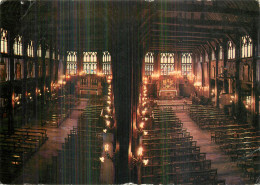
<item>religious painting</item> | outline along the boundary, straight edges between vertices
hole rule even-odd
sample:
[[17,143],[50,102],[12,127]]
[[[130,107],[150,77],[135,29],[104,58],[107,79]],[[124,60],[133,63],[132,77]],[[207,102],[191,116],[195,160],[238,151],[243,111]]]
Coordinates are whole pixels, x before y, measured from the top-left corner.
[[38,77],[42,77],[42,72],[43,68],[42,65],[42,61],[39,61],[38,70]]
[[215,78],[215,62],[213,61],[211,62],[210,71],[210,78],[213,79]]
[[56,78],[56,63],[57,62],[53,61],[52,68],[52,80],[55,80]]
[[27,66],[28,73],[27,76],[29,78],[33,78],[34,76],[34,65],[33,61],[28,61]]
[[209,81],[208,72],[207,68],[208,70],[208,63],[204,63],[203,66],[203,73],[204,81],[205,85],[209,85],[208,83]]
[[18,62],[15,64],[15,78],[16,80],[20,80],[22,78],[21,73],[21,67],[22,69],[21,64],[22,63]]
[[1,60],[0,67],[0,82],[6,81],[6,75],[7,77],[6,72],[6,66],[4,62],[2,61]]
[[235,76],[236,68],[235,70],[236,65],[235,67],[235,62],[227,62],[227,71],[228,69],[227,73],[230,74],[227,76],[234,77]]
[[244,65],[243,68],[243,80],[245,81],[249,81],[249,66],[248,65]]
[[49,76],[49,70],[50,72],[49,65],[49,61],[45,61],[45,66],[46,72],[46,76]]

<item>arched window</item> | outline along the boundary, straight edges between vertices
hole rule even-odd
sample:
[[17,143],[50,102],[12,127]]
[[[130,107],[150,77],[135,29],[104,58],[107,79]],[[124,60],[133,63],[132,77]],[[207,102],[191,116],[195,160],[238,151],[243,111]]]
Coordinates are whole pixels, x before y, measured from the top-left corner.
[[55,60],[55,50],[53,49],[52,55],[52,59]]
[[27,52],[27,56],[29,57],[33,57],[33,48],[34,50],[33,45],[33,41],[31,41],[28,43]]
[[77,52],[73,51],[68,51],[67,54],[67,74],[74,75],[77,73]]
[[103,52],[103,59],[102,57],[103,63],[103,69],[102,67],[103,71],[103,74],[107,75],[111,75],[112,74],[111,67],[111,56],[109,52],[108,51],[104,51],[106,52]]
[[241,54],[242,58],[252,57],[252,41],[250,37],[248,36],[243,36],[241,39]]
[[212,56],[211,60],[216,60],[215,56],[215,52],[216,51],[212,50]]
[[154,54],[152,52],[148,52],[147,54],[146,52],[145,59],[145,75],[152,75],[152,74],[154,70]]
[[174,53],[161,53],[161,63],[160,61],[161,69],[161,75],[168,75],[172,72],[174,71]]
[[1,53],[8,53],[7,45],[8,43],[7,37],[8,33],[7,30],[5,30],[1,28]]
[[191,55],[193,54],[189,53],[182,53],[182,59],[181,57],[182,67],[182,75],[189,75],[191,73],[192,67],[192,59]]
[[228,59],[235,59],[235,48],[232,42],[230,41],[228,41]]
[[83,71],[87,74],[96,74],[97,72],[97,52],[83,52]]
[[208,62],[209,60],[208,54],[209,53],[205,52],[205,62]]
[[49,60],[50,56],[50,52],[48,48],[46,51],[45,59],[46,58],[48,58]]
[[223,60],[223,50],[222,46],[220,46],[219,51],[219,60]]
[[40,44],[37,49],[37,57],[42,57],[42,55],[41,44]]
[[22,56],[22,37],[18,35],[15,39],[14,41],[13,50],[14,48],[14,53],[15,55],[19,55]]

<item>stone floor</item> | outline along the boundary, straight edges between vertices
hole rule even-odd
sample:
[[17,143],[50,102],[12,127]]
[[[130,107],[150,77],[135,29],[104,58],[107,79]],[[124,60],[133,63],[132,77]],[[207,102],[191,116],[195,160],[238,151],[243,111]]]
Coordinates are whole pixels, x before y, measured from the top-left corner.
[[58,154],[58,150],[62,148],[62,143],[64,143],[66,138],[69,133],[73,128],[73,126],[77,126],[77,122],[78,118],[82,112],[80,110],[85,108],[87,104],[87,101],[80,101],[80,104],[73,109],[69,118],[68,118],[61,124],[59,128],[51,127],[47,125],[40,128],[45,128],[47,131],[48,140],[44,143],[41,147],[27,162],[23,167],[20,174],[19,174],[17,178],[14,179],[13,183],[18,184],[24,183],[37,184],[43,180],[39,179],[43,176],[41,175],[47,166],[47,164],[51,163],[52,156],[57,156]]
[[211,133],[208,131],[202,130],[194,123],[186,112],[176,112],[176,114],[179,118],[183,124],[184,129],[185,127],[189,133],[193,136],[193,140],[197,142],[197,146],[200,146],[200,151],[204,153],[206,153],[206,158],[212,161],[212,168],[218,169],[217,170],[219,180],[220,179],[224,179],[226,180],[226,184],[231,185],[247,184],[251,184],[247,179],[243,177],[243,174],[238,167],[237,168],[236,162],[231,162],[231,161],[228,156],[224,154],[214,142],[211,142]]

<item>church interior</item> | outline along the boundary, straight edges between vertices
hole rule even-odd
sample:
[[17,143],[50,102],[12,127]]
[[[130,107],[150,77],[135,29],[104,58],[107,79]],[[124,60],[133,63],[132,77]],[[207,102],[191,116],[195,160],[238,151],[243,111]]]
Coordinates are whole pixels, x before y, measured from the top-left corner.
[[6,184],[122,184],[126,183],[143,184],[208,184],[216,185],[229,184],[260,184],[260,138],[259,125],[260,59],[259,0],[115,0],[111,1],[99,0],[58,0],[54,1],[26,0],[0,0],[0,26],[1,30],[0,51],[0,182]]

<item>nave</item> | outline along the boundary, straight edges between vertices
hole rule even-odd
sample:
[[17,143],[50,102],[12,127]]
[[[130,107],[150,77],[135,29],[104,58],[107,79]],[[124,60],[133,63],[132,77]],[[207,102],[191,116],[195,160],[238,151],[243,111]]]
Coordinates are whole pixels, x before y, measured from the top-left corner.
[[77,184],[123,184],[127,183],[188,184],[257,184],[260,180],[259,164],[260,84],[259,9],[260,5],[259,0],[118,0],[111,1],[73,0],[42,1],[38,0],[0,0],[0,182],[6,184],[16,183]]

